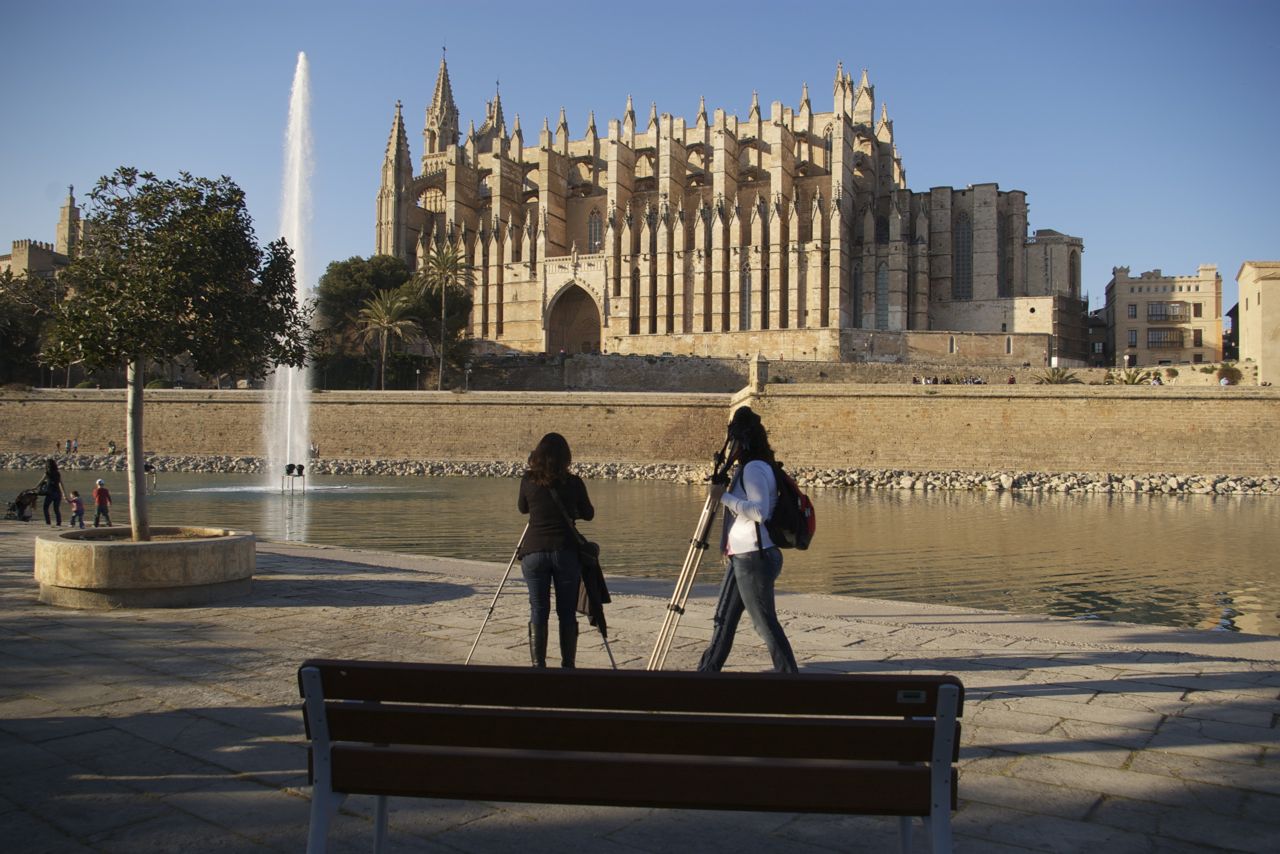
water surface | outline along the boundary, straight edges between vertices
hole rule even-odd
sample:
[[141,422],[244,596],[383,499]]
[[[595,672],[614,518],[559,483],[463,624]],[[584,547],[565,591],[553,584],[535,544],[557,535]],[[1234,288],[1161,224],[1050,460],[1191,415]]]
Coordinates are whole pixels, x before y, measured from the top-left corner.
[[[788,551],[779,587],[786,590],[854,595],[1076,617],[1280,634],[1280,499],[1264,496],[1145,496],[813,490],[819,530],[809,552]],[[153,524],[208,524],[253,530],[262,538],[508,562],[524,523],[516,508],[517,480],[484,478],[308,477],[306,493],[288,494],[254,476],[161,473],[151,507]],[[645,481],[587,481],[598,517],[582,529],[601,544],[608,573],[675,579],[706,495],[704,487]],[[106,477],[115,499],[115,523],[128,521],[124,473],[70,472],[65,482],[88,499],[95,477]],[[0,490],[8,499],[40,479],[37,472],[0,472]],[[718,563],[708,555],[698,580],[717,579]]]

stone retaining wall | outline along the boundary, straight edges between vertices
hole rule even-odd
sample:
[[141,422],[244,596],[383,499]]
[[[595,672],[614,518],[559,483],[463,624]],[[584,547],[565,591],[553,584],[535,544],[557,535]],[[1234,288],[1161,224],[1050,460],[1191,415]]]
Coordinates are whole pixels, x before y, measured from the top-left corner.
[[[733,402],[749,403],[763,414],[780,456],[791,466],[814,470],[925,473],[1085,473],[1123,476],[1280,476],[1280,390],[1260,387],[1197,388],[1102,386],[1013,386],[811,385],[770,383],[761,394],[744,391],[737,395],[475,392],[464,394],[425,392],[327,392],[313,395],[312,432],[322,460],[519,464],[544,432],[559,431],[569,439],[578,463],[701,466],[720,445]],[[146,449],[170,457],[258,457],[262,452],[262,393],[249,391],[155,391],[147,393]],[[85,454],[104,452],[109,441],[124,444],[123,391],[41,391],[0,394],[0,450],[46,456],[75,436]]]

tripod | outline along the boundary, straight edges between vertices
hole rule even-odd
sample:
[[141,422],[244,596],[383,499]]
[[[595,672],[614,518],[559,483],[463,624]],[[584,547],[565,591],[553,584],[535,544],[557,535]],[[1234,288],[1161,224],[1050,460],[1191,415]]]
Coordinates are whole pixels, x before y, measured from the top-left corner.
[[464,663],[469,664],[485,628],[493,613],[506,582],[517,559],[521,546],[530,526],[526,524],[507,567],[495,593],[494,597]]
[[[663,667],[699,567],[703,554],[708,547],[707,538],[718,509],[718,504],[710,489],[694,530],[694,534],[677,580],[675,589],[667,607],[667,613],[647,665],[646,670],[657,671]],[[712,485],[728,483],[727,471],[736,458],[739,447],[737,440],[730,436],[714,457],[713,471],[709,480]]]

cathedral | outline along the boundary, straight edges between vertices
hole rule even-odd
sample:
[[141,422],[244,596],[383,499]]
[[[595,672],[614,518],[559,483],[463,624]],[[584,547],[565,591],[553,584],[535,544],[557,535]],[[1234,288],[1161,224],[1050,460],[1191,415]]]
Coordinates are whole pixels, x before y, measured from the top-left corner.
[[483,122],[462,132],[446,63],[442,58],[424,125],[421,158],[414,164],[400,102],[396,105],[377,198],[376,253],[397,256],[414,268],[434,240],[459,243],[474,270],[473,310],[468,333],[480,351],[746,356],[759,352],[773,358],[837,360],[863,359],[890,339],[902,350],[959,354],[967,346],[1017,357],[1042,345],[1047,359],[1083,360],[1085,305],[1080,297],[1081,239],[1044,228],[1029,237],[1026,193],[990,184],[910,190],[892,121],[863,70],[860,80],[837,65],[829,111],[816,111],[806,84],[795,107],[773,102],[765,112],[754,96],[746,119],[700,104],[692,122],[651,107],[641,122],[629,96],[622,116],[599,128],[593,111],[580,138],[572,138],[563,108],[554,129],[545,118],[536,139],[526,140],[518,114],[509,129],[499,94],[486,105]]

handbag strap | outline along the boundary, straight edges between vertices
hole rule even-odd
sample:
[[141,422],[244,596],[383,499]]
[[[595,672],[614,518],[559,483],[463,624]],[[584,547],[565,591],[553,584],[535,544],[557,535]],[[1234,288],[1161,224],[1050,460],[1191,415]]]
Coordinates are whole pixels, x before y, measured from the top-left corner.
[[573,519],[568,513],[566,509],[554,487],[547,486],[548,491],[557,507],[566,521],[575,539],[580,546],[588,542],[586,537],[579,532]]

